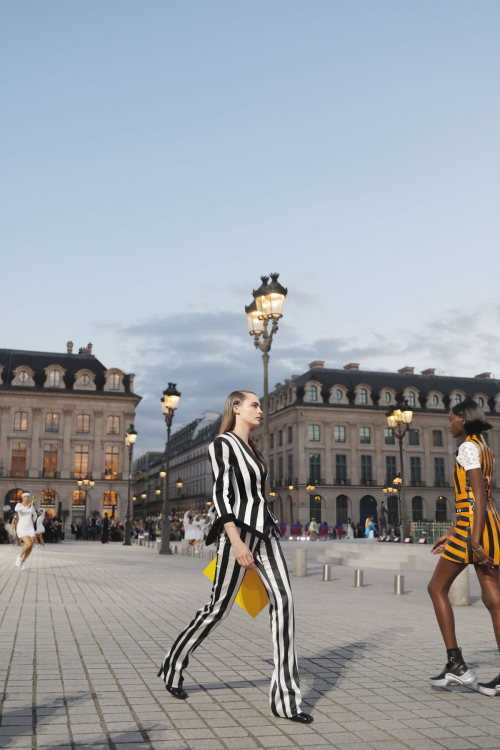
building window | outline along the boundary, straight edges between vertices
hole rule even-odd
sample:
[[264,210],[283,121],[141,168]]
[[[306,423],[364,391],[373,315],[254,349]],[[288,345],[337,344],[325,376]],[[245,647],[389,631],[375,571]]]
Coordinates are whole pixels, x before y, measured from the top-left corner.
[[274,449],[274,433],[270,433],[270,448],[273,449]]
[[384,428],[384,444],[387,445],[395,445],[395,436],[391,428]]
[[86,373],[83,373],[80,378],[80,384],[85,387],[89,385],[91,381],[91,380],[90,376]]
[[442,447],[443,445],[443,434],[441,430],[433,430],[432,433],[433,446],[436,447]]
[[75,447],[74,468],[74,474],[76,478],[84,478],[88,475],[89,459],[89,445],[78,445]]
[[14,431],[27,431],[28,427],[28,413],[23,411],[18,411],[14,413]]
[[107,434],[116,434],[116,435],[120,434],[120,418],[117,416],[107,416],[107,428],[106,430]]
[[410,457],[410,478],[412,483],[421,483],[421,461],[420,457]]
[[270,473],[269,479],[271,483],[274,481],[274,459],[271,459],[270,462],[270,466],[269,475]]
[[59,432],[59,413],[46,413],[45,418],[45,432],[52,432],[56,433]]
[[371,429],[368,427],[360,427],[359,429],[360,439],[360,443],[363,444],[370,444],[371,442]]
[[316,442],[320,441],[320,426],[318,425],[309,425],[308,430],[308,440]]
[[278,460],[278,478],[279,480],[283,480],[284,476],[284,472],[283,457],[279,455]]
[[57,462],[58,444],[44,444],[43,463],[43,477],[55,478],[57,475]]
[[346,495],[339,495],[336,499],[336,523],[344,525],[348,523],[348,499]]
[[432,397],[432,405],[434,406],[438,406],[439,404],[439,398],[438,396],[434,394]]
[[90,416],[85,414],[79,414],[76,418],[76,433],[90,433]]
[[417,496],[412,499],[412,520],[415,522],[419,522],[423,520],[423,500],[421,496]]
[[278,446],[283,446],[283,430],[279,429],[281,430],[278,430]]
[[105,454],[105,479],[113,479],[118,477],[119,469],[119,457],[120,451],[119,446],[107,446]]
[[288,428],[288,442],[290,445],[293,441],[293,428],[294,427],[290,426]]
[[454,405],[457,405],[462,402],[461,401],[462,399],[460,394],[455,394],[454,399]]
[[117,492],[112,490],[108,491],[105,491],[103,497],[103,513],[107,513],[109,516],[114,517],[116,513],[117,505]]
[[413,407],[416,405],[416,397],[415,392],[411,391],[409,391],[407,397],[408,406]]
[[434,458],[435,478],[435,482],[437,486],[442,486],[445,482],[445,461],[443,457]]
[[52,370],[49,374],[49,386],[52,387],[59,387],[60,385],[60,372],[57,370]]
[[120,376],[116,373],[112,373],[109,377],[109,389],[112,390],[119,390],[120,386]]
[[86,491],[82,490],[75,490],[72,494],[72,508],[81,508],[85,509],[86,505]]
[[384,400],[386,403],[390,403],[391,399],[391,395],[390,393],[386,391],[384,394]]
[[308,400],[313,402],[317,402],[318,400],[318,391],[317,386],[313,385],[310,385],[308,389]]
[[344,426],[338,426],[337,424],[334,428],[334,438],[335,442],[340,443],[345,443],[346,441],[346,430]]
[[321,480],[321,458],[320,454],[309,454],[309,479],[314,482]]
[[478,397],[478,404],[483,408],[484,408],[485,404],[484,398],[480,397]]
[[445,497],[439,496],[436,502],[436,522],[440,522],[443,523],[448,521],[447,516],[447,502]]
[[391,485],[397,473],[396,462],[396,456],[386,456],[385,460],[386,464],[386,484],[387,486]]
[[11,476],[20,477],[24,477],[26,474],[26,443],[14,442],[12,447],[11,468]]
[[362,483],[368,483],[372,481],[372,455],[361,455],[361,479]]
[[341,401],[343,397],[343,391],[339,388],[338,387],[335,391],[335,397],[337,401]]
[[310,495],[310,518],[314,518],[321,525],[322,511],[322,504],[320,495]]
[[287,464],[288,478],[291,480],[293,477],[293,454],[289,453],[287,456]]
[[362,404],[367,404],[368,402],[368,394],[366,389],[362,387],[359,391],[359,403]]
[[336,454],[335,459],[335,473],[336,483],[345,482],[347,479],[347,456],[343,454]]
[[24,370],[23,370],[19,372],[18,378],[19,382],[23,384],[27,383],[29,379],[29,375],[28,371]]
[[409,430],[409,444],[415,446],[419,445],[419,430],[413,428]]
[[51,489],[44,489],[41,493],[41,506],[51,508],[55,508],[55,491]]

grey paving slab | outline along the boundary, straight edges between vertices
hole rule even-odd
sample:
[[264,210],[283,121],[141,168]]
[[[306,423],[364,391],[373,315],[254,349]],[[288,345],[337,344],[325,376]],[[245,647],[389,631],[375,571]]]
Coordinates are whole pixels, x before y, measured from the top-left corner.
[[[391,571],[365,571],[365,588],[354,590],[351,569],[337,568],[334,581],[324,584],[318,571],[304,579],[292,578],[297,619],[297,643],[305,708],[316,717],[312,726],[297,725],[271,716],[267,696],[272,668],[272,649],[266,612],[253,620],[237,607],[193,657],[184,678],[189,700],[184,703],[170,697],[156,676],[159,663],[173,639],[210,595],[210,584],[201,572],[209,561],[178,556],[167,559],[146,548],[71,543],[50,547],[42,555],[32,556],[26,573],[14,569],[13,549],[0,546],[0,748],[96,750],[222,750],[254,748],[332,748],[336,750],[409,750],[459,750],[500,748],[500,704],[471,691],[432,691],[426,678],[443,667],[444,651],[426,591],[428,574],[404,573],[410,595],[393,597]],[[484,679],[491,679],[500,666],[488,613],[478,599],[473,606],[456,610],[457,626],[465,656]],[[285,556],[290,557],[294,547],[284,544]],[[477,586],[471,578],[473,598],[478,595]],[[32,646],[28,654],[23,646],[28,638]]]

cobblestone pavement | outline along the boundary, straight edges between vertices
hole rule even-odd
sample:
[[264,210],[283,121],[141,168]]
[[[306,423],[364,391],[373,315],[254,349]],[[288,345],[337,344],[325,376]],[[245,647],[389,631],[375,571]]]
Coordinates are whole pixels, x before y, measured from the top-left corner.
[[[297,617],[297,636],[305,710],[311,710],[316,720],[312,726],[299,725],[271,716],[267,696],[272,665],[271,640],[266,612],[253,620],[237,606],[192,660],[185,680],[190,699],[184,703],[169,696],[155,673],[174,636],[208,598],[211,584],[201,573],[208,560],[178,556],[162,557],[151,549],[74,541],[32,553],[26,573],[14,568],[15,549],[0,546],[0,674],[3,686],[0,738],[1,748],[54,748],[210,750],[237,748],[319,748],[404,750],[500,748],[500,701],[466,690],[435,691],[429,687],[425,678],[441,670],[445,655],[425,589],[428,574],[406,574],[407,596],[393,596],[393,575],[388,571],[365,571],[365,588],[354,589],[352,569],[335,568],[332,582],[321,582],[318,565],[312,566],[308,578],[293,578]],[[491,679],[500,669],[489,618],[473,585],[474,605],[457,610],[459,641],[470,664],[476,666],[482,679]],[[294,545],[284,542],[288,558]]]

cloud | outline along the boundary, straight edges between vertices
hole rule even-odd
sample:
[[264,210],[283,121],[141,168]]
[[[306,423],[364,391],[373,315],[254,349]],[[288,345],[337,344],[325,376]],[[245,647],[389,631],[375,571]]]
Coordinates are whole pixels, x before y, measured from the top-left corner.
[[[232,312],[186,313],[162,317],[156,317],[131,326],[118,328],[117,334],[127,347],[135,353],[136,391],[143,396],[137,415],[138,451],[162,449],[165,439],[165,429],[162,421],[160,399],[169,381],[176,382],[182,396],[174,425],[186,424],[199,417],[206,410],[221,411],[227,394],[238,388],[253,389],[261,396],[263,387],[263,373],[261,355],[246,331],[241,314]],[[416,326],[410,330],[397,329],[397,316],[388,321],[387,331],[366,330],[354,336],[310,338],[306,340],[283,323],[273,342],[270,363],[270,387],[293,374],[300,374],[307,370],[309,362],[316,359],[325,360],[326,367],[339,368],[352,361],[359,362],[364,369],[394,371],[405,365],[415,366],[417,370],[432,366],[444,374],[474,375],[483,370],[493,370],[500,342],[500,305],[487,310],[479,308],[466,312],[451,309],[442,318],[426,321],[416,318]]]

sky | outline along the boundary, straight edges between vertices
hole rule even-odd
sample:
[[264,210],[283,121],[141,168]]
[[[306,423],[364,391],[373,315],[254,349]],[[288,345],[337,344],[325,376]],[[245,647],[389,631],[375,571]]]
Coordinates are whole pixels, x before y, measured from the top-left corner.
[[199,0],[71,0],[0,2],[1,149],[0,218],[3,283],[0,347],[61,352],[71,339],[77,348],[92,341],[95,354],[105,365],[136,373],[135,389],[143,398],[137,413],[137,453],[161,448],[166,437],[159,397],[169,381],[176,382],[182,395],[174,425],[187,424],[207,409],[221,411],[226,394],[238,387],[262,391],[262,361],[249,335],[244,310],[264,273],[277,272],[289,294],[271,352],[270,385],[304,371],[315,358],[334,368],[355,361],[370,370],[435,367],[439,373],[473,375],[488,370],[499,376],[500,306],[498,295],[500,216],[500,98],[500,4],[495,0],[420,0]]

